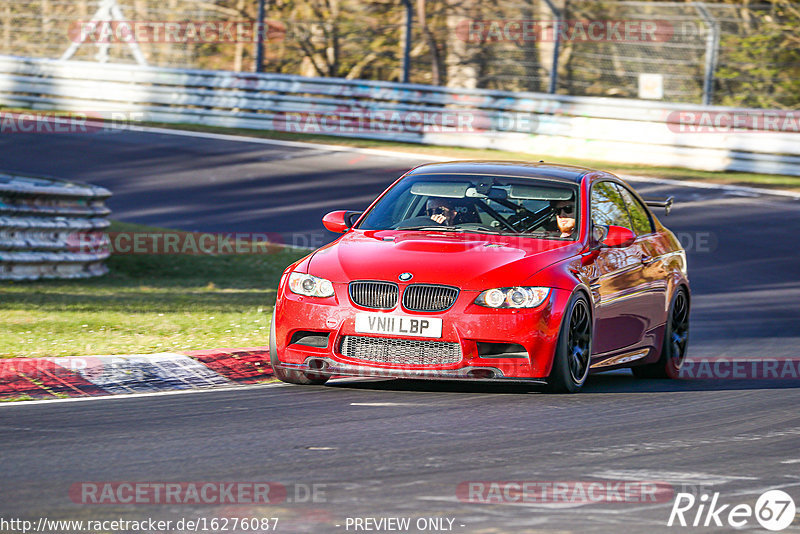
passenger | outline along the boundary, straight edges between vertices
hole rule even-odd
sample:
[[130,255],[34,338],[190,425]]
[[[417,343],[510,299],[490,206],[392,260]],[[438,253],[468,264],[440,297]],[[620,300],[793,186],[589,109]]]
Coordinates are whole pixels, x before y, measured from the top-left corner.
[[555,215],[557,227],[561,238],[571,238],[576,229],[575,206],[574,200],[557,200],[555,201],[551,201],[551,206]]

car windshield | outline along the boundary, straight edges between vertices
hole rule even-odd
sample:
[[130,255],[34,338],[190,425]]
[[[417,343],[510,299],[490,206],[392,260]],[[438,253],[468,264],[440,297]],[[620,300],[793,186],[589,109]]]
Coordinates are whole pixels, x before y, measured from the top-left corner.
[[406,177],[387,192],[365,215],[358,227],[363,230],[431,230],[457,232],[528,235],[548,239],[576,239],[578,226],[577,186],[542,179],[478,175],[453,175],[419,174]]

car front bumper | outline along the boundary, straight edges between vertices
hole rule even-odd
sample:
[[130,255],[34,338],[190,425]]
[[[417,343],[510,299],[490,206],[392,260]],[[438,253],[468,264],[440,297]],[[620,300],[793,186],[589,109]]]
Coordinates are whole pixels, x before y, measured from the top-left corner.
[[[473,304],[479,292],[462,290],[453,306],[444,312],[409,312],[400,307],[382,312],[390,315],[420,318],[438,318],[442,320],[441,338],[425,338],[383,334],[358,333],[355,329],[355,317],[358,312],[378,313],[378,311],[354,305],[349,297],[347,284],[334,284],[335,294],[328,298],[305,297],[292,293],[284,286],[280,288],[275,313],[275,324],[277,356],[281,368],[338,376],[372,376],[402,378],[474,380],[509,380],[541,382],[549,375],[556,346],[563,312],[570,297],[566,290],[552,289],[544,303],[534,309],[491,309]],[[356,336],[382,342],[410,340],[422,342],[434,348],[439,344],[458,344],[459,360],[446,363],[430,362],[423,364],[368,360],[345,355],[341,349],[345,336]],[[514,352],[498,352],[486,347],[499,347],[505,344],[519,345]],[[326,340],[312,346],[303,343],[306,335]]]

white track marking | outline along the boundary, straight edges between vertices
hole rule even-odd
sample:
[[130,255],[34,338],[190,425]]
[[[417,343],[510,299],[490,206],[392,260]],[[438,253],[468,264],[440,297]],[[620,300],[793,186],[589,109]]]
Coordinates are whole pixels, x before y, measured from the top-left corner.
[[[786,429],[757,434],[740,434],[728,437],[695,438],[675,439],[669,441],[622,444],[609,447],[600,447],[574,450],[569,454],[576,454],[582,456],[598,457],[602,456],[610,457],[643,452],[649,454],[666,450],[673,450],[706,446],[714,446],[722,443],[743,442],[752,442],[784,437],[800,435],[800,427],[793,427]],[[563,454],[558,451],[553,451],[552,454]]]
[[[114,125],[110,128],[139,132],[220,140],[236,142],[243,142],[288,147],[314,149],[323,149],[328,151],[357,153],[385,157],[414,159],[435,162],[454,161],[453,157],[419,153],[354,147],[307,142],[280,140],[229,134],[225,134],[140,126],[131,127]],[[800,192],[782,190],[764,189],[753,187],[678,180],[621,174],[619,176],[625,180],[640,181],[668,185],[761,195],[773,195],[800,199]],[[103,123],[87,123],[107,128]]]
[[0,403],[0,409],[7,408],[55,403],[81,402],[111,400],[116,400],[149,397],[201,393],[248,390],[262,388],[281,387],[289,385],[279,382],[274,383],[246,385],[234,385],[203,389],[188,389],[167,391],[124,394],[105,395],[90,397],[80,397],[60,399],[33,399],[29,401],[22,401],[4,402]]
[[800,482],[794,482],[788,483],[775,485],[765,486],[755,488],[747,488],[740,490],[730,492],[726,492],[725,495],[731,497],[745,495],[758,495],[762,494],[767,491],[775,489],[784,489],[793,487],[800,486]]
[[619,175],[627,180],[669,185],[677,185],[694,188],[720,190],[751,195],[774,195],[800,199],[800,192],[766,189],[754,187],[734,185],[709,183],[687,180],[686,181],[633,175]]
[[[94,396],[47,399],[37,399],[0,402],[0,408],[36,404],[106,400],[111,400],[121,398],[139,398],[143,397],[197,393],[202,393],[214,391],[238,391],[269,387],[297,387],[291,384],[280,382],[257,384],[238,384],[232,381],[230,384],[220,385],[214,387],[163,391],[143,392],[135,392],[129,393],[100,395]],[[331,380],[331,383],[336,383],[350,381],[350,379],[343,378]],[[115,356],[103,356],[101,357],[115,358]],[[132,355],[122,355],[121,357],[129,357]],[[83,358],[81,357],[64,357],[67,358]],[[84,357],[87,358],[99,358],[97,357]]]
[[[573,508],[585,507],[592,506],[591,513],[600,513],[616,515],[622,515],[634,513],[638,511],[661,508],[673,504],[671,503],[657,503],[621,509],[612,508],[603,509],[602,506],[608,506],[612,504],[616,506],[627,504],[625,503],[583,502],[569,503],[546,503],[524,502],[493,502],[489,504],[477,503],[465,503],[467,504],[475,504],[481,506],[508,506],[526,508],[534,508],[547,509],[556,513],[561,510],[565,512],[573,512]],[[435,501],[455,503],[464,503],[456,497],[432,496],[420,496],[415,499],[425,501]]]
[[[454,157],[449,157],[389,150],[353,147],[341,145],[332,145],[317,143],[274,139],[208,132],[202,132],[186,130],[176,130],[163,128],[140,126],[131,127],[127,126],[111,126],[105,125],[105,127],[127,131],[210,139],[237,142],[243,142],[287,147],[311,149],[348,153],[355,153],[395,158],[421,159],[431,161],[453,161]],[[87,124],[103,127],[103,123],[97,123],[87,122]]]
[[391,402],[365,402],[361,403],[355,402],[357,403],[350,403],[351,406],[356,406],[379,407],[387,407],[400,406],[398,407],[407,406],[425,406],[428,404],[418,403],[413,403]]
[[639,481],[643,480],[650,481],[661,481],[676,484],[685,483],[683,484],[701,483],[709,485],[716,485],[738,480],[758,480],[758,477],[720,475],[716,474],[693,472],[682,472],[651,470],[604,470],[588,475],[602,479]]

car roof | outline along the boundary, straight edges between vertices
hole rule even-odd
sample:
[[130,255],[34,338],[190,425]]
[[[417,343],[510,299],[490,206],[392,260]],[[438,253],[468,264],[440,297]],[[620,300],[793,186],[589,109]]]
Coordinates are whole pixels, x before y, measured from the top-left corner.
[[582,177],[589,172],[598,172],[593,169],[570,165],[539,162],[511,161],[457,161],[423,164],[411,170],[408,175],[429,174],[461,174],[488,175],[533,178],[542,178],[570,183],[580,183]]

